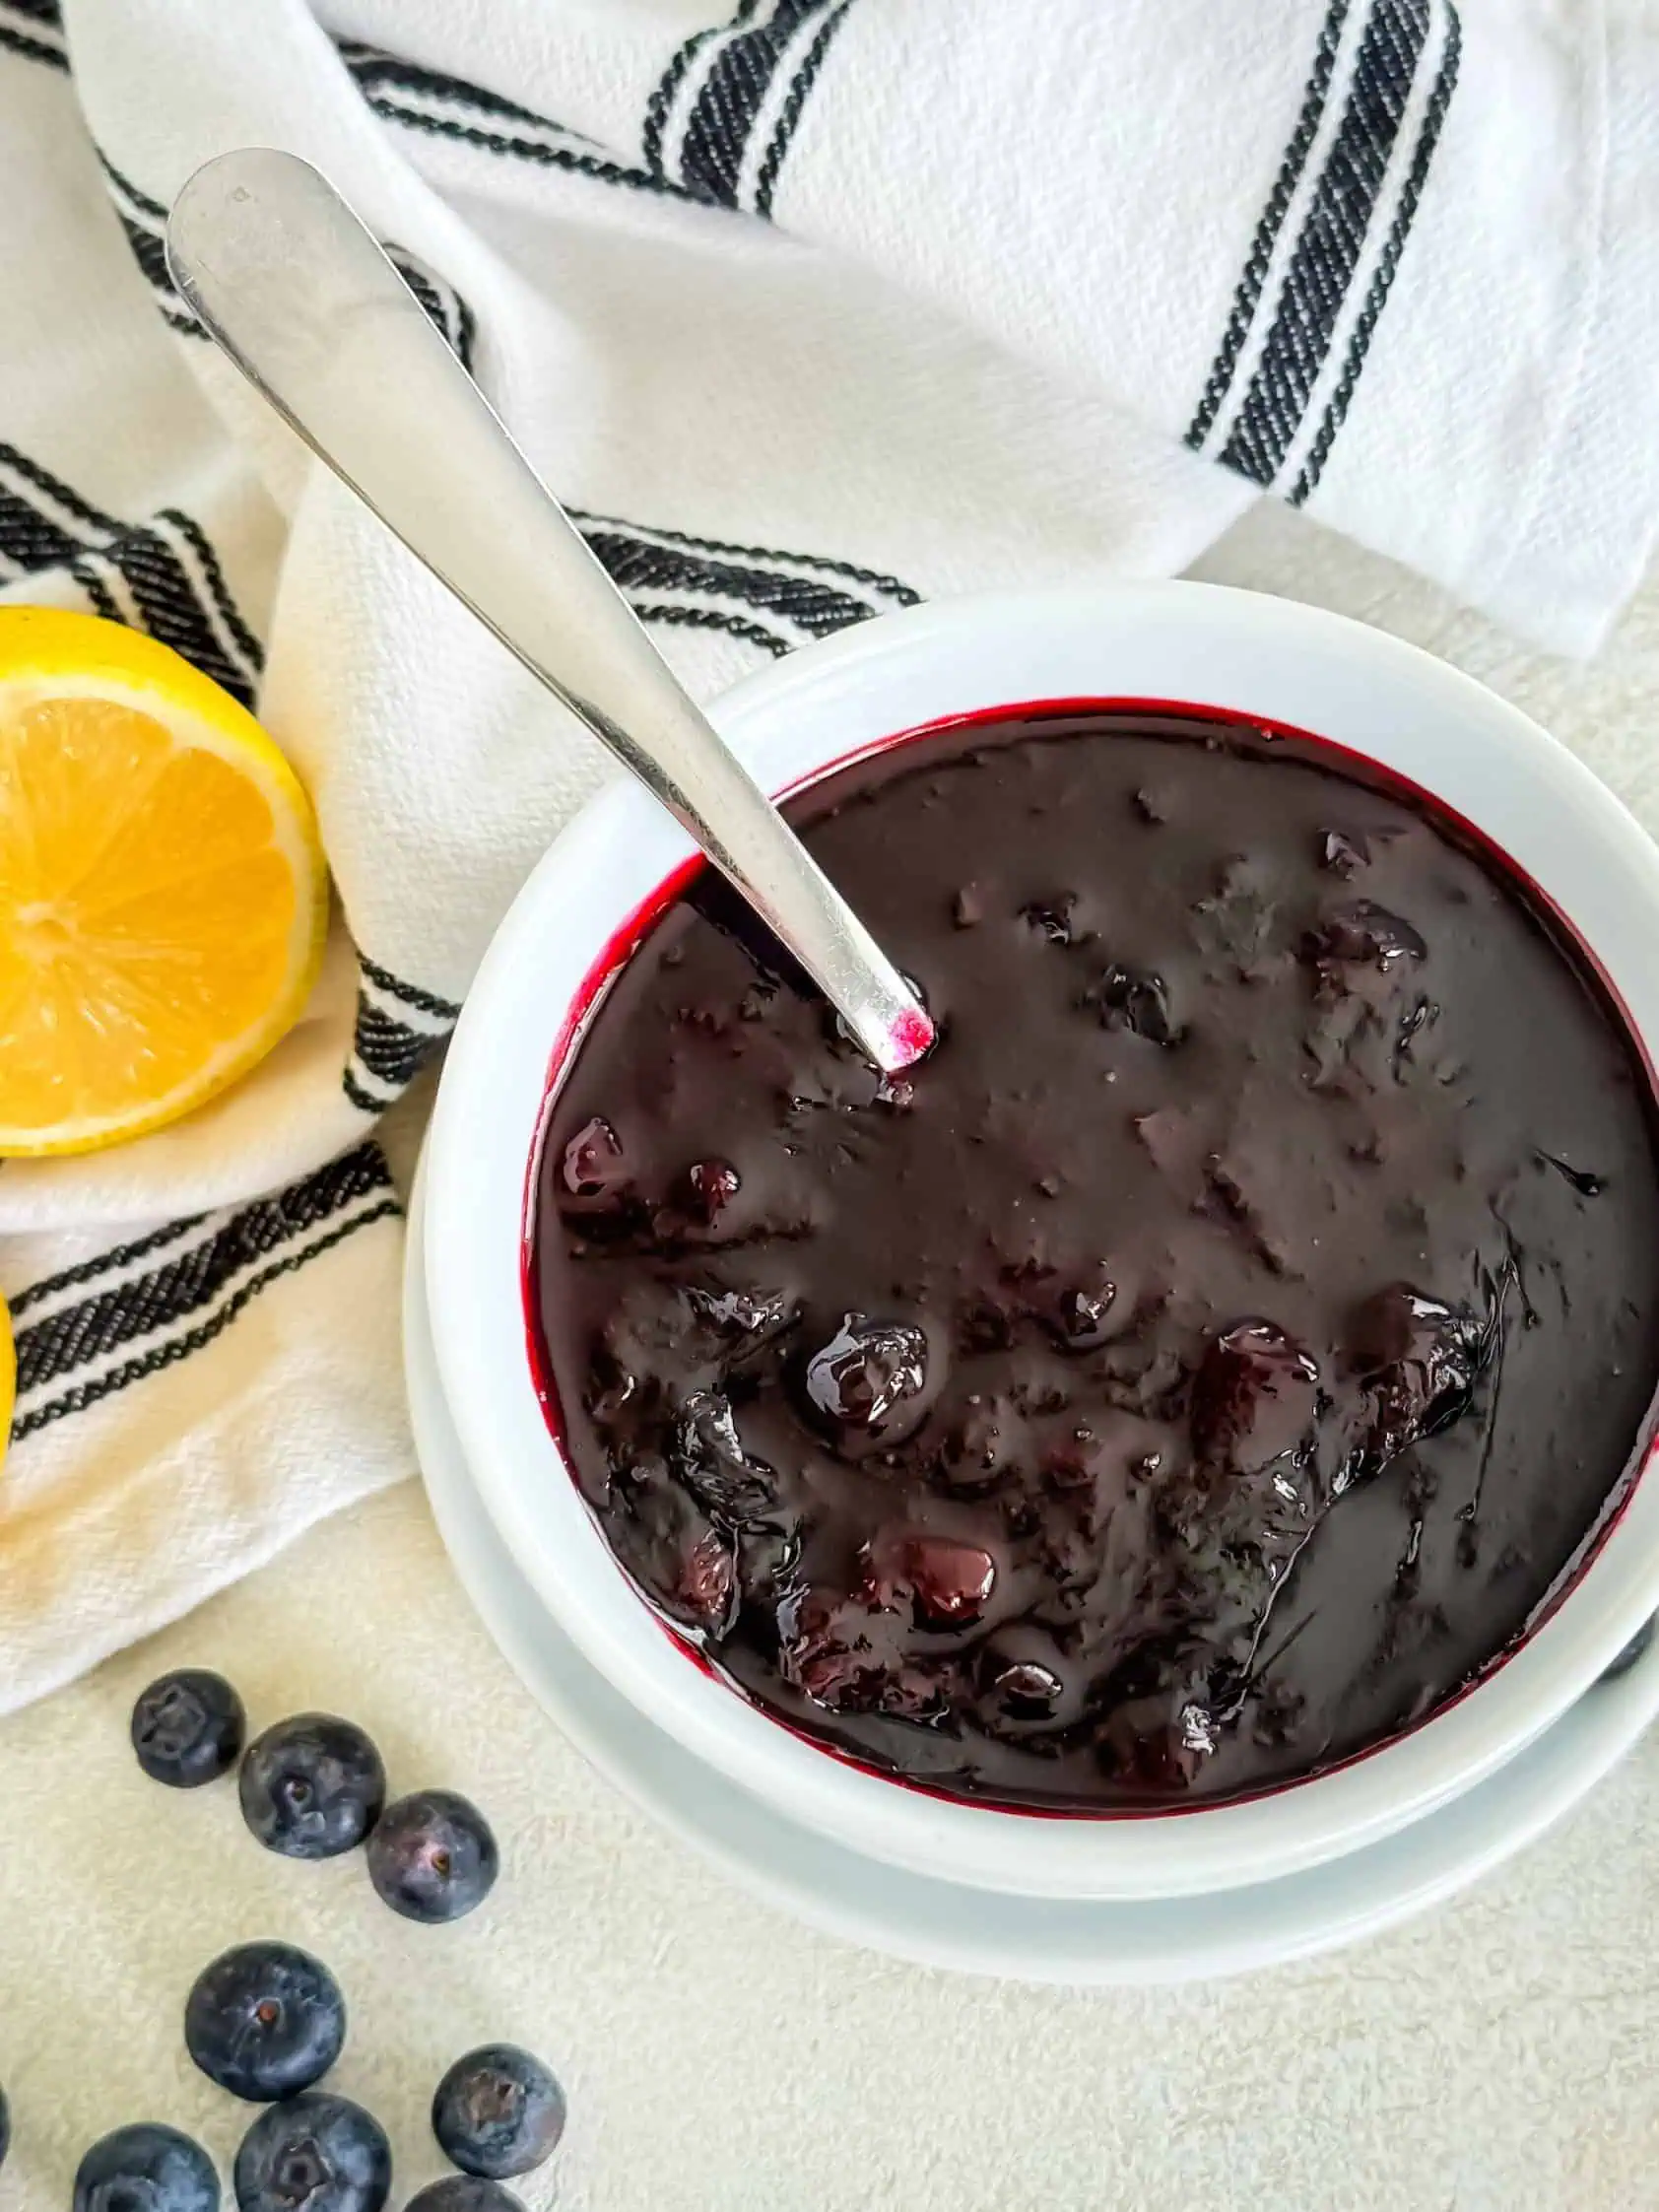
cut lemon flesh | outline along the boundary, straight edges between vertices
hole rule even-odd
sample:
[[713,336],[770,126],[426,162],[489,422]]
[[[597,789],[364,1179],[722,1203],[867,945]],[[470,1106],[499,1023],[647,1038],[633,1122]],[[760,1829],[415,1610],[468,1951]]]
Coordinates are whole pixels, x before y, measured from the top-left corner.
[[297,1020],[316,974],[326,926],[327,875],[309,801],[281,753],[238,703],[164,645],[109,621],[55,610],[0,607],[0,1157],[94,1150],[162,1126],[198,1106],[257,1063]]

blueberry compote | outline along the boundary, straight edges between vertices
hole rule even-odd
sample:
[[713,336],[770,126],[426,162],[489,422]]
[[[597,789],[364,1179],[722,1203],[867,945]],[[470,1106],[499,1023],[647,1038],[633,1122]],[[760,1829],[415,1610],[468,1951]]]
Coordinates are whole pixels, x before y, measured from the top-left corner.
[[586,1499],[623,1567],[661,1613],[750,1699],[845,1753],[947,1791],[1014,1803],[1113,1811],[1230,1797],[1307,1774],[1400,1731],[1465,1686],[1523,1633],[1617,1505],[1646,1435],[1659,1359],[1659,1190],[1649,1083],[1619,1015],[1538,899],[1426,801],[1314,743],[1236,724],[1101,713],[979,725],[836,775],[796,809],[814,852],[926,996],[942,1039],[904,1080],[878,1079],[828,1014],[748,951],[706,884],[668,910],[605,997],[553,1111],[536,1179],[532,1296],[548,1384]]

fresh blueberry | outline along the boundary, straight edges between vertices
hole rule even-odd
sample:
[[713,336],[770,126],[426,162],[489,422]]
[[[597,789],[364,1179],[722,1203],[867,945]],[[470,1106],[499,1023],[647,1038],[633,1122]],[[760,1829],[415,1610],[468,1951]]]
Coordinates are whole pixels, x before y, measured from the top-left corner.
[[259,1941],[235,1946],[212,1962],[197,1978],[187,2001],[184,2024],[185,2044],[197,2066],[225,2091],[252,2102],[273,2102],[312,2086],[338,2058],[346,2034],[346,2009],[341,1990],[327,1968],[303,1950],[281,1942]]
[[496,2181],[467,2175],[452,2175],[430,2183],[409,2200],[406,2212],[524,2212],[520,2200]]
[[391,2189],[391,2152],[385,2132],[369,2113],[353,2102],[328,2093],[309,2091],[261,2112],[242,2141],[233,2166],[234,2192],[240,2212],[380,2212]]
[[379,1754],[369,1737],[356,1724],[329,1714],[310,1712],[281,1720],[255,1739],[243,1756],[239,1776],[240,1803],[245,1821],[258,1842],[283,1855],[309,1860],[333,1857],[361,1843],[379,1817],[385,1801],[385,1771]]
[[443,2076],[434,2095],[431,2112],[432,2129],[444,2154],[466,2174],[496,2180],[522,2175],[544,2164],[563,2136],[566,2115],[565,2098],[556,2078],[542,2062],[518,2045],[496,2044],[479,2047],[456,2061]]
[[215,2170],[205,2151],[193,2139],[169,2127],[149,2122],[119,2127],[94,2144],[81,2161],[73,2186],[73,2212],[217,2212],[221,2194]]
[[431,1924],[462,1917],[482,1903],[494,1885],[499,1864],[497,1843],[486,1819],[466,1797],[444,1789],[414,1792],[388,1807],[369,1841],[367,1853],[370,1878],[380,1898],[404,1916]]
[[192,1788],[217,1778],[234,1764],[244,1742],[245,1717],[242,1703],[233,1688],[219,1674],[201,1669],[182,1669],[161,1676],[139,1696],[131,1717],[131,1740],[141,1768],[151,1778],[172,1787]]

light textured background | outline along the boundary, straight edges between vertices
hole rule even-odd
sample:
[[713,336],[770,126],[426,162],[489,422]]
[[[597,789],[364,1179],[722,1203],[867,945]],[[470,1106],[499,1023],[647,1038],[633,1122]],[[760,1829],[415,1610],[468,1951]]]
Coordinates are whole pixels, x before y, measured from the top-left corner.
[[[558,2066],[570,2092],[573,2124],[564,2150],[527,2201],[594,2212],[1649,2212],[1659,2198],[1659,1744],[1653,1738],[1547,1840],[1479,1891],[1361,1950],[1252,1979],[1162,1993],[1043,1992],[932,1975],[805,1932],[743,1897],[622,1802],[556,1734],[494,1651],[449,1573],[416,1486],[354,1509],[187,1622],[0,1728],[0,2075],[12,2093],[18,2141],[0,2179],[0,2212],[64,2206],[75,2159],[93,2136],[126,2118],[163,2117],[197,2132],[228,2165],[245,2115],[192,2072],[178,2038],[183,1997],[197,1967],[228,1941],[278,1933],[320,1951],[346,1984],[354,2030],[337,2081],[382,2115],[399,2157],[394,2204],[441,2168],[424,2121],[432,2083],[452,2055],[487,2038],[523,2040]],[[176,1796],[143,1781],[124,1742],[131,1698],[154,1672],[176,1663],[215,1664],[239,1683],[256,1723],[307,1705],[350,1711],[381,1741],[397,1787],[447,1781],[478,1796],[501,1833],[508,1870],[488,1910],[449,1931],[420,1931],[378,1906],[358,1857],[315,1869],[271,1858],[242,1832],[232,1787]],[[1420,583],[1282,511],[1260,511],[1208,558],[1202,572],[1317,601],[1395,629],[1487,679],[1572,744],[1659,831],[1659,582],[1592,669],[1536,657]]]

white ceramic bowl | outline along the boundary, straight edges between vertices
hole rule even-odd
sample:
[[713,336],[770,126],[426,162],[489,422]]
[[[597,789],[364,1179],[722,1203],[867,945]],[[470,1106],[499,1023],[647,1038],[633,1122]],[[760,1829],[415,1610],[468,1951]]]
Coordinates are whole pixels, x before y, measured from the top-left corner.
[[[790,1731],[700,1667],[665,1630],[610,1556],[550,1432],[531,1377],[522,1286],[527,1176],[553,1063],[566,1052],[593,974],[632,943],[636,917],[691,856],[688,838],[639,788],[615,786],[567,829],[523,889],[483,963],[449,1052],[428,1155],[428,1286],[442,1385],[487,1509],[535,1592],[588,1659],[636,1707],[708,1765],[796,1820],[896,1866],[1009,1894],[1113,1900],[1193,1895],[1278,1878],[1377,1841],[1472,1787],[1561,1715],[1659,1606],[1659,1480],[1641,1481],[1585,1574],[1524,1646],[1468,1695],[1412,1732],[1342,1768],[1246,1802],[1162,1815],[1059,1817],[952,1802],[848,1763]],[[896,734],[969,712],[1054,702],[1175,703],[1260,716],[1308,730],[1377,761],[1438,796],[1501,846],[1568,917],[1622,998],[1651,1060],[1659,1057],[1659,851],[1592,774],[1524,716],[1461,675],[1387,636],[1288,601],[1200,585],[1161,583],[959,601],[882,618],[806,650],[739,685],[713,711],[721,730],[772,790],[791,788]]]

